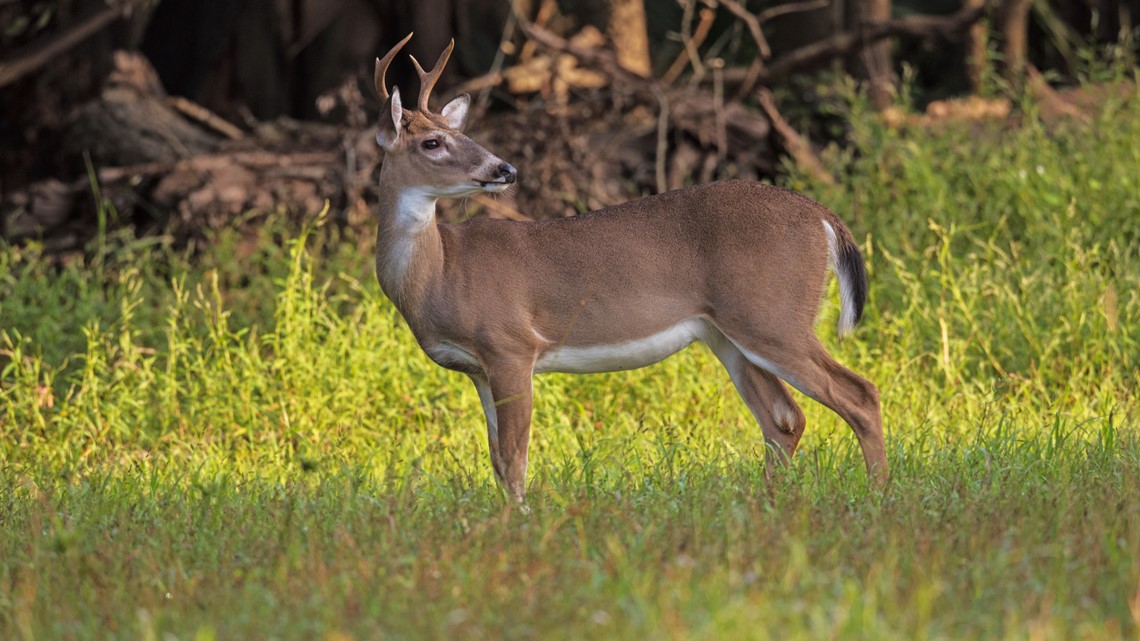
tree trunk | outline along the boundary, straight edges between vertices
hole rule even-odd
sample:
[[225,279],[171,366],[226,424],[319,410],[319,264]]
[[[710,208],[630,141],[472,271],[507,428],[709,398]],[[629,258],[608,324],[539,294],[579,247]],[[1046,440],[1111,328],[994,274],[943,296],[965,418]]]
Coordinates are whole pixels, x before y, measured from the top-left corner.
[[[970,27],[965,40],[966,58],[965,62],[966,72],[971,92],[976,95],[982,93],[987,54],[987,26],[980,21]],[[986,0],[963,0],[962,4],[964,8],[971,7],[980,7],[984,5]]]
[[1029,12],[1032,6],[1032,0],[1005,0],[1002,6],[999,19],[999,28],[1003,36],[1003,44],[1002,49],[1005,65],[1005,78],[1015,90],[1020,90],[1024,83],[1027,59],[1027,37]]
[[643,0],[609,0],[609,12],[606,31],[613,45],[619,65],[640,76],[647,77],[651,74],[651,69],[645,11]]
[[[870,101],[873,108],[880,111],[890,106],[894,95],[894,75],[891,52],[891,40],[883,40],[865,47],[856,56],[853,66],[854,74],[865,81]],[[891,0],[853,0],[854,17],[852,27],[856,32],[863,24],[888,22],[892,16]]]
[[651,71],[644,0],[581,0],[574,5],[570,13],[579,28],[585,25],[593,26],[605,34],[614,52],[619,65],[628,71],[642,77],[650,77]]

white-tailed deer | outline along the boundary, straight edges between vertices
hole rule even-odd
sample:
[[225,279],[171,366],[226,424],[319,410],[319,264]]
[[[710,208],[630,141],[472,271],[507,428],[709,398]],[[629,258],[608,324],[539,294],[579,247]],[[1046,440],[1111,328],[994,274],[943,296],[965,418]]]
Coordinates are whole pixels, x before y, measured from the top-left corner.
[[412,59],[422,83],[416,110],[404,109],[398,89],[385,88],[385,70],[411,34],[376,62],[375,83],[382,105],[377,140],[386,153],[379,177],[379,220],[376,255],[378,282],[406,320],[423,350],[439,365],[467,374],[475,384],[486,415],[490,456],[496,475],[512,499],[524,499],[532,403],[532,376],[545,372],[589,373],[637,368],[658,362],[695,341],[704,342],[720,360],[758,423],[768,444],[768,471],[792,456],[806,423],[784,382],[835,411],[855,430],[870,477],[880,486],[888,477],[877,387],[829,357],[813,330],[829,264],[838,276],[841,297],[840,334],[850,331],[861,317],[867,289],[863,259],[847,227],[832,211],[811,199],[783,189],[751,182],[720,182],[660,194],[572,218],[527,222],[475,219],[459,224],[436,224],[436,200],[507,190],[516,180],[516,169],[462,134],[470,100],[466,94],[449,101],[437,114],[429,110],[429,96],[453,48],[449,45],[429,73]]

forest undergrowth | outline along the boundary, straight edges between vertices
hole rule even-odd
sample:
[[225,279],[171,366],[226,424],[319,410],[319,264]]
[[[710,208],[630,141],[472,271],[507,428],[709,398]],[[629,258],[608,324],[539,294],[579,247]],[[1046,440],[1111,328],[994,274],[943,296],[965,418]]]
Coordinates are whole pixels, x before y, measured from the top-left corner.
[[357,639],[514,638],[859,639],[1135,639],[1140,632],[1140,151],[1140,97],[1134,91],[1106,101],[1090,121],[1045,125],[1027,108],[1019,126],[979,123],[893,128],[855,106],[849,146],[823,155],[840,182],[827,188],[793,175],[787,183],[827,204],[849,223],[867,256],[871,285],[866,317],[852,339],[836,340],[837,290],[832,279],[817,328],[829,351],[880,388],[892,481],[884,494],[869,488],[854,435],[833,413],[799,395],[809,428],[788,472],[766,487],[761,434],[715,358],[699,345],[649,369],[606,375],[537,378],[528,515],[505,504],[492,478],[480,405],[469,380],[431,364],[372,277],[371,240],[314,219],[301,230],[270,222],[255,243],[237,231],[222,231],[193,256],[160,236],[102,233],[86,253],[59,264],[34,244],[0,248],[0,639]]

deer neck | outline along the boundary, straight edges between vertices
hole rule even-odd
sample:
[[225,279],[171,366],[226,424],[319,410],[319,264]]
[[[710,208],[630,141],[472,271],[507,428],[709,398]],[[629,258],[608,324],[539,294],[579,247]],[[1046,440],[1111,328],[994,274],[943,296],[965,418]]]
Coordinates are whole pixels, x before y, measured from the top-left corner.
[[435,220],[437,197],[424,189],[414,188],[393,189],[387,186],[382,174],[379,200],[380,216],[377,233],[376,260],[377,277],[382,288],[416,332],[421,324],[418,317],[434,285],[442,274],[444,257],[442,242]]

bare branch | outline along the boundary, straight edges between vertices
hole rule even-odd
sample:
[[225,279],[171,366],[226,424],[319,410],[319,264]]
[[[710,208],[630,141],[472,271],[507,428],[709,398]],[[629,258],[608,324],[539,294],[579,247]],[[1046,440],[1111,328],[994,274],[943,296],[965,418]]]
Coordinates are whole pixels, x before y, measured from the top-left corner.
[[822,8],[830,5],[830,0],[811,0],[772,7],[754,15],[749,11],[737,0],[705,0],[711,6],[721,5],[740,20],[744,22],[757,46],[761,60],[760,65],[766,60],[772,57],[770,46],[762,29],[764,23],[779,16]]
[[826,7],[830,5],[830,0],[805,0],[807,1],[780,5],[769,8],[763,11],[756,16],[758,22],[762,25],[766,22],[780,16],[789,14],[809,11]]
[[521,15],[516,13],[519,26],[528,37],[539,44],[553,50],[569,53],[582,62],[601,71],[613,79],[623,81],[627,84],[637,87],[643,87],[648,84],[657,85],[655,80],[642,77],[627,70],[620,64],[612,53],[604,49],[593,49],[579,46],[531,22]]
[[[490,77],[501,78],[501,74],[505,60],[506,48],[510,43],[514,36],[517,20],[515,12],[509,12],[506,21],[500,41],[490,71],[483,77]],[[475,103],[475,113],[484,114],[492,91],[490,90],[499,83],[491,83],[480,86],[477,99]]]
[[979,19],[984,12],[984,5],[965,8],[952,15],[944,17],[915,15],[884,22],[864,24],[857,32],[843,32],[826,39],[794,50],[772,62],[765,73],[761,73],[760,84],[770,86],[783,80],[797,70],[812,66],[829,59],[848,54],[866,45],[889,37],[902,36],[949,40],[957,37]]
[[810,146],[781,115],[775,103],[774,97],[768,88],[763,87],[757,93],[758,103],[772,124],[785,149],[801,169],[821,183],[827,185],[835,185],[835,178],[828,172]]
[[731,13],[736,16],[745,23],[758,47],[761,59],[767,59],[771,58],[771,51],[767,41],[761,29],[761,21],[754,15],[746,9],[736,0],[717,0],[717,2],[723,6]]
[[244,133],[237,127],[212,111],[198,104],[179,96],[166,98],[166,103],[175,110],[187,117],[203,124],[226,137],[232,140],[238,140],[244,138]]
[[714,107],[718,163],[722,164],[726,161],[728,152],[727,129],[724,100],[723,79],[724,61],[720,58],[716,58],[709,62],[713,70],[714,80]]
[[700,61],[696,53],[697,48],[703,43],[709,33],[715,17],[715,12],[706,8],[700,11],[700,21],[691,37],[684,36],[684,48],[661,79],[662,84],[669,85],[681,74],[687,64],[692,63],[695,70],[699,68]]
[[658,194],[667,191],[667,185],[665,163],[668,150],[668,127],[670,116],[668,99],[665,93],[659,89],[655,89],[654,94],[659,104],[657,124],[657,131],[655,165],[655,175]]
[[51,37],[35,42],[18,52],[8,60],[0,61],[0,87],[5,86],[40,68],[57,56],[69,50],[101,30],[122,16],[126,12],[121,8],[105,6]]

